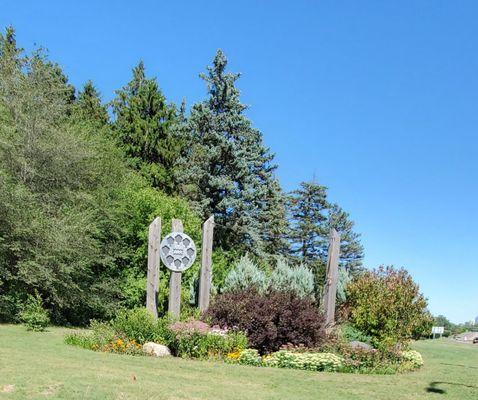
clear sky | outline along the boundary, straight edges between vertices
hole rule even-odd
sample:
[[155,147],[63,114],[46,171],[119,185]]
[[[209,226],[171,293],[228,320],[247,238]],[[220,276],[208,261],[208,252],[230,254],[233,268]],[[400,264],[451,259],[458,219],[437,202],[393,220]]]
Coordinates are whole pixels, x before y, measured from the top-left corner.
[[62,66],[73,84],[79,86],[91,78],[107,101],[129,80],[131,68],[143,58],[149,75],[156,76],[166,96],[177,103],[184,97],[189,105],[205,97],[205,86],[198,76],[211,61],[217,48],[221,48],[229,58],[231,70],[244,73],[239,82],[243,101],[251,106],[248,114],[276,155],[280,180],[287,191],[295,188],[299,182],[313,177],[330,188],[330,197],[351,213],[365,245],[367,267],[385,264],[407,267],[429,299],[431,312],[447,315],[454,323],[470,320],[478,314],[478,234],[478,2],[474,1],[258,1],[84,1],[79,2],[3,0],[0,13],[0,25],[14,24],[20,45],[30,50],[36,43],[49,49],[50,57]]

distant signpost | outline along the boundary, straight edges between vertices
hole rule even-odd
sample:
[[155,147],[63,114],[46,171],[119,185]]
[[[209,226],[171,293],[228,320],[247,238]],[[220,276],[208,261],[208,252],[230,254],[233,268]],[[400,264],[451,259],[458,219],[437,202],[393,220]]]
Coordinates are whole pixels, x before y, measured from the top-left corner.
[[435,335],[439,334],[441,338],[444,332],[444,327],[438,327],[434,326],[433,325],[432,330],[433,339],[435,339]]

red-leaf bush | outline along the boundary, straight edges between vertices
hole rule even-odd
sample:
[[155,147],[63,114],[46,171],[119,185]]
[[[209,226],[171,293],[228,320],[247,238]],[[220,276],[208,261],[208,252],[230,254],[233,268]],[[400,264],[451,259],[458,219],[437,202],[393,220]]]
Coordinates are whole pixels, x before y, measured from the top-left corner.
[[236,328],[246,333],[250,345],[263,354],[279,350],[281,346],[289,344],[310,347],[316,346],[325,339],[324,320],[313,301],[309,298],[301,298],[291,292],[282,292],[270,290],[266,294],[261,294],[256,290],[252,288],[245,290],[221,294],[213,302],[206,313],[205,318],[222,327]]

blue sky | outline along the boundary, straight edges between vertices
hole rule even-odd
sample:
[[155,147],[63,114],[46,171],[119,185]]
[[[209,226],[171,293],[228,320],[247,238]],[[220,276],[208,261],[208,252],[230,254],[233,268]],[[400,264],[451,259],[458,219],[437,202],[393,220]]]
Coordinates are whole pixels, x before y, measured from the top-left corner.
[[230,59],[230,70],[244,73],[239,82],[243,101],[251,106],[248,114],[276,155],[282,185],[288,190],[313,177],[330,188],[330,197],[351,213],[365,245],[367,267],[389,264],[407,267],[429,299],[431,312],[445,314],[454,322],[470,320],[478,314],[478,265],[476,260],[478,215],[478,3],[474,1],[233,1],[112,1],[108,2],[20,1],[2,1],[0,26],[15,25],[19,44],[30,50],[36,44],[48,48],[50,57],[62,66],[74,85],[79,86],[91,78],[107,100],[130,79],[130,69],[143,58],[149,75],[156,76],[166,96],[177,103],[184,97],[189,105],[205,97],[205,86],[198,76],[210,62],[216,50],[220,47]]

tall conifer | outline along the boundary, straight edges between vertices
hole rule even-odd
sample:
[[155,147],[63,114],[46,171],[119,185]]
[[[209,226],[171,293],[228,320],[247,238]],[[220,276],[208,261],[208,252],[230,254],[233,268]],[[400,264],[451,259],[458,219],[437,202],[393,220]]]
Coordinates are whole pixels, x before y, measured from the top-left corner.
[[81,118],[87,120],[97,126],[101,127],[107,124],[109,120],[109,118],[106,106],[102,104],[99,92],[97,90],[90,79],[84,86],[82,91],[79,92],[76,101],[74,109],[76,114]]
[[261,255],[264,249],[261,228],[262,214],[266,208],[265,201],[269,187],[273,181],[272,173],[275,168],[272,164],[273,156],[264,145],[261,132],[254,128],[244,114],[246,107],[239,99],[239,92],[235,84],[240,75],[226,72],[227,60],[222,51],[218,50],[211,67],[207,67],[207,73],[199,75],[207,84],[209,97],[205,101],[195,104],[192,108],[188,124],[190,135],[190,150],[187,157],[187,166],[182,177],[184,193],[190,198],[203,218],[214,215],[216,223],[216,243],[226,249],[234,247]]
[[154,186],[159,188],[168,193],[175,193],[176,189],[174,180],[175,172],[181,149],[181,142],[175,138],[173,133],[176,120],[176,110],[175,106],[166,102],[166,98],[161,91],[155,78],[150,79],[146,78],[144,65],[141,61],[133,70],[132,80],[124,87],[116,92],[117,96],[112,104],[114,114],[116,118],[113,125],[117,140],[124,149],[132,165],[142,173],[150,182]]

